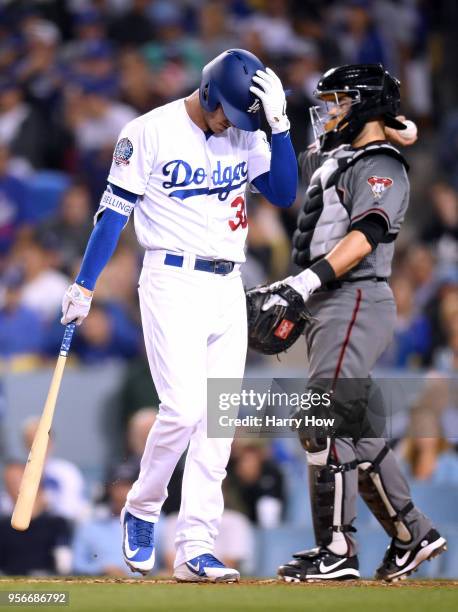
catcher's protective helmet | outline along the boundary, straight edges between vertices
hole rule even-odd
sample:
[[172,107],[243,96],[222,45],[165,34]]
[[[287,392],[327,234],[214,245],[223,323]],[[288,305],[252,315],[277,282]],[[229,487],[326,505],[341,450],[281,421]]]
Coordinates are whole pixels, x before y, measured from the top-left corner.
[[[337,104],[344,98],[351,98],[351,103],[347,104],[345,114],[335,121],[335,113],[333,117],[320,106],[310,107],[310,113],[315,137],[319,143],[321,150],[330,150],[342,144],[350,144],[359,134],[367,122],[379,117],[383,119],[387,126],[400,130],[405,129],[406,126],[394,118],[399,114],[400,102],[400,82],[389,74],[381,64],[356,64],[341,66],[328,70],[320,80],[313,95],[320,100]],[[331,124],[331,128],[326,128],[326,124]]]
[[261,102],[249,89],[252,84],[252,78],[258,69],[265,70],[265,67],[257,57],[248,51],[240,49],[231,49],[222,53],[210,62],[203,68],[199,94],[201,106],[209,112],[215,111],[219,104],[222,106],[224,113],[233,126],[246,131],[254,131],[260,128],[260,114]]

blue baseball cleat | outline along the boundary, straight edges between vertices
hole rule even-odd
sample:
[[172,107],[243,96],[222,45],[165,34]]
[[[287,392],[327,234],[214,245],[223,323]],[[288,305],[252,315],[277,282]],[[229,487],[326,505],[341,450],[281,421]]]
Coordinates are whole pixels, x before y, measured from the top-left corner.
[[148,574],[153,568],[155,560],[154,537],[154,523],[149,522],[135,517],[124,508],[121,513],[120,519],[123,530],[123,553],[126,564],[128,565],[132,572],[138,572],[144,575]]
[[211,554],[203,554],[192,559],[176,567],[174,573],[174,578],[179,582],[238,582],[240,578],[240,574],[237,570],[227,567]]

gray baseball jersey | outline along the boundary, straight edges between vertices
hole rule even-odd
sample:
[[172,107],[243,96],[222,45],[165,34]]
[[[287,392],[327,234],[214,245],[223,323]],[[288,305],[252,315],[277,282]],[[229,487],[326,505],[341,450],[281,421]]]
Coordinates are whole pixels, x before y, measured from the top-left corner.
[[311,173],[303,207],[298,217],[298,227],[293,238],[293,260],[300,266],[305,268],[328,253],[352,228],[354,224],[370,215],[377,215],[382,219],[386,229],[382,242],[344,277],[353,279],[370,276],[387,277],[391,275],[391,263],[394,251],[394,242],[403,222],[409,199],[409,183],[406,170],[406,164],[398,150],[390,144],[384,142],[371,144],[356,150],[346,145],[338,148],[324,156],[309,155],[301,160],[306,173]]

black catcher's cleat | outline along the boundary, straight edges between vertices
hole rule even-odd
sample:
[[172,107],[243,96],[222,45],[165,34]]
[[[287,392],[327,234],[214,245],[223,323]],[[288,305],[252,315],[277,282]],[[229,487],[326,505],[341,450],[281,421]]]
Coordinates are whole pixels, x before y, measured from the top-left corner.
[[375,578],[381,580],[392,582],[405,578],[413,572],[416,571],[421,563],[426,560],[430,560],[443,552],[447,549],[447,545],[446,541],[435,529],[431,529],[412,550],[408,550],[398,547],[394,538],[386,552],[382,563],[376,571]]
[[279,567],[278,572],[278,578],[286,582],[307,582],[325,580],[352,580],[360,578],[358,558],[355,556],[350,557],[337,555],[324,548],[315,548],[310,550],[299,552],[293,555],[293,559],[286,564]]

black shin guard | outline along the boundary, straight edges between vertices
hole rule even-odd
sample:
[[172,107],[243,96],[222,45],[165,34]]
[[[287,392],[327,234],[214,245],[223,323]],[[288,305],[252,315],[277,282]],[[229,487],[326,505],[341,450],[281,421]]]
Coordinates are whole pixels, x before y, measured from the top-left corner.
[[400,542],[407,543],[411,541],[412,535],[405,517],[414,507],[410,500],[403,508],[396,508],[390,499],[381,475],[380,467],[386,456],[390,451],[389,447],[385,445],[373,462],[364,462],[359,464],[358,485],[360,494],[366,504],[390,537],[395,538]]
[[310,498],[312,510],[312,518],[316,541],[319,546],[329,546],[333,541],[334,534],[340,532],[352,532],[356,531],[352,525],[344,524],[343,518],[344,490],[344,472],[357,468],[356,460],[349,463],[335,465],[331,464],[323,466],[309,464],[309,476]]

